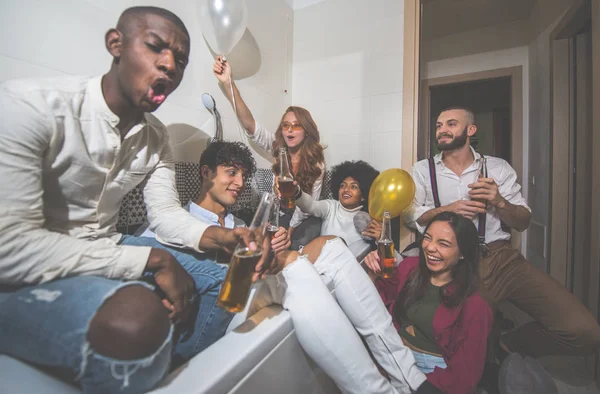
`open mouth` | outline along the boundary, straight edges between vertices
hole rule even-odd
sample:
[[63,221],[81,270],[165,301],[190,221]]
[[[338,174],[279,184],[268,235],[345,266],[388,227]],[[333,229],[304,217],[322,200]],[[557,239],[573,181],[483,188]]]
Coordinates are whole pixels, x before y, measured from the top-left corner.
[[442,262],[443,260],[443,259],[433,256],[429,254],[426,254],[427,260],[429,263],[434,264],[438,264]]
[[344,193],[343,195],[342,193],[342,198],[347,199],[353,197],[349,194]]
[[149,90],[148,95],[152,103],[159,105],[163,103],[166,99],[169,93],[168,90],[170,83],[163,79],[159,79],[150,86]]
[[228,189],[228,190],[234,197],[238,197],[240,192],[241,191],[235,190]]

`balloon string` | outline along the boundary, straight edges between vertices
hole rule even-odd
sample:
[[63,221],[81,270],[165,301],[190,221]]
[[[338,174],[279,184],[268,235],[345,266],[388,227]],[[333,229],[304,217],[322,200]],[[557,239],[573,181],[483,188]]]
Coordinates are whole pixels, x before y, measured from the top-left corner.
[[[233,88],[232,75],[230,71],[229,78],[230,89],[232,100],[232,101],[234,112],[238,126],[238,131],[240,135],[241,141],[247,144],[248,142],[246,137],[246,133],[244,131],[238,116],[237,107],[235,96]],[[223,55],[223,61],[226,61],[225,57]]]

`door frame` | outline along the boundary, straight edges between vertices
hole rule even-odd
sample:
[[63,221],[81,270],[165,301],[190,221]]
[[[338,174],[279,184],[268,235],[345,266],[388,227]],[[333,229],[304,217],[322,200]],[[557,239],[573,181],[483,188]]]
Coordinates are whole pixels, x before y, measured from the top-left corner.
[[[551,123],[550,155],[551,159],[550,178],[549,254],[550,275],[572,291],[573,249],[578,245],[573,245],[571,231],[573,225],[580,225],[573,213],[574,202],[573,186],[576,178],[581,174],[573,174],[573,167],[576,160],[581,161],[580,157],[573,157],[574,135],[576,113],[572,113],[575,89],[572,83],[575,79],[573,67],[573,38],[583,27],[591,13],[591,1],[578,0],[568,9],[550,35],[550,61]],[[600,271],[597,264],[590,264],[589,281],[586,297],[588,301],[586,306],[598,316],[600,291]],[[598,243],[593,241],[594,224],[594,214],[599,215],[597,204],[592,204],[599,195],[592,184],[591,190],[592,240],[581,255],[586,259],[591,259]],[[597,127],[599,123],[592,118],[592,153],[598,149]],[[591,174],[593,183],[597,183],[598,169],[592,166]],[[592,86],[593,102],[597,103],[599,93],[596,87]],[[592,67],[598,67],[597,56],[592,53]],[[592,46],[597,43],[592,30]],[[593,154],[586,161],[597,160]],[[585,230],[578,226],[580,233]],[[586,154],[581,149],[578,154]],[[592,78],[595,83],[599,78]],[[579,139],[578,146],[583,142]]]
[[[421,12],[421,0],[404,0],[404,42],[403,61],[402,126],[401,165],[404,170],[409,171],[417,160],[417,151],[419,112],[419,79]],[[402,250],[415,240],[414,232],[405,225],[401,219],[400,244],[398,250]]]
[[427,158],[429,154],[430,138],[430,121],[431,117],[430,110],[431,88],[446,85],[469,82],[489,80],[498,78],[509,77],[511,82],[511,101],[510,105],[511,113],[511,164],[517,174],[518,182],[522,184],[523,164],[523,67],[521,66],[504,68],[428,79],[421,81],[421,89],[420,108],[417,155],[419,160]]

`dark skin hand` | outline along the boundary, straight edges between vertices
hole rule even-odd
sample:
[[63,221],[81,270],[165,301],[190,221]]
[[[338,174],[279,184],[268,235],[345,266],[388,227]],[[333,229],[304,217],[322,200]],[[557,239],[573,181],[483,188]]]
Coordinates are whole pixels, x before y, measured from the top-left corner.
[[174,322],[183,322],[187,321],[191,314],[191,304],[190,300],[195,297],[195,285],[192,278],[170,253],[165,250],[156,248],[152,248],[146,267],[147,271],[153,272],[155,283],[166,296],[163,300],[163,304],[169,312],[170,319]]
[[382,228],[382,224],[381,222],[374,219],[373,219],[365,229],[362,234],[365,236],[367,236],[377,240],[381,237]]

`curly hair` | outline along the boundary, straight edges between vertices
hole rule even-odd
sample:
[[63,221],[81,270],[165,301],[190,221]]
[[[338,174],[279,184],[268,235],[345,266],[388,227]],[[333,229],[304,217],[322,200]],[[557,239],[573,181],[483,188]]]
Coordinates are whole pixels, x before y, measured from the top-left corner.
[[320,143],[320,133],[309,111],[301,107],[293,106],[289,106],[285,112],[275,133],[275,140],[273,143],[273,154],[275,161],[272,167],[274,173],[279,176],[279,149],[286,146],[282,131],[281,124],[284,118],[289,112],[293,112],[305,133],[305,137],[300,148],[300,161],[296,173],[293,174],[302,191],[312,195],[313,184],[321,174],[323,170],[321,166],[324,164],[324,148]]
[[374,180],[379,175],[379,171],[378,171],[365,161],[360,160],[358,161],[346,161],[339,164],[332,168],[331,175],[330,189],[335,200],[339,200],[339,195],[337,191],[342,183],[347,177],[351,177],[358,182],[360,191],[363,199],[363,210],[368,211],[368,201],[369,191]]
[[202,154],[200,160],[200,167],[206,165],[214,172],[219,165],[228,166],[234,166],[245,170],[247,175],[253,175],[256,170],[256,163],[251,151],[246,145],[241,142],[223,141],[212,141]]

